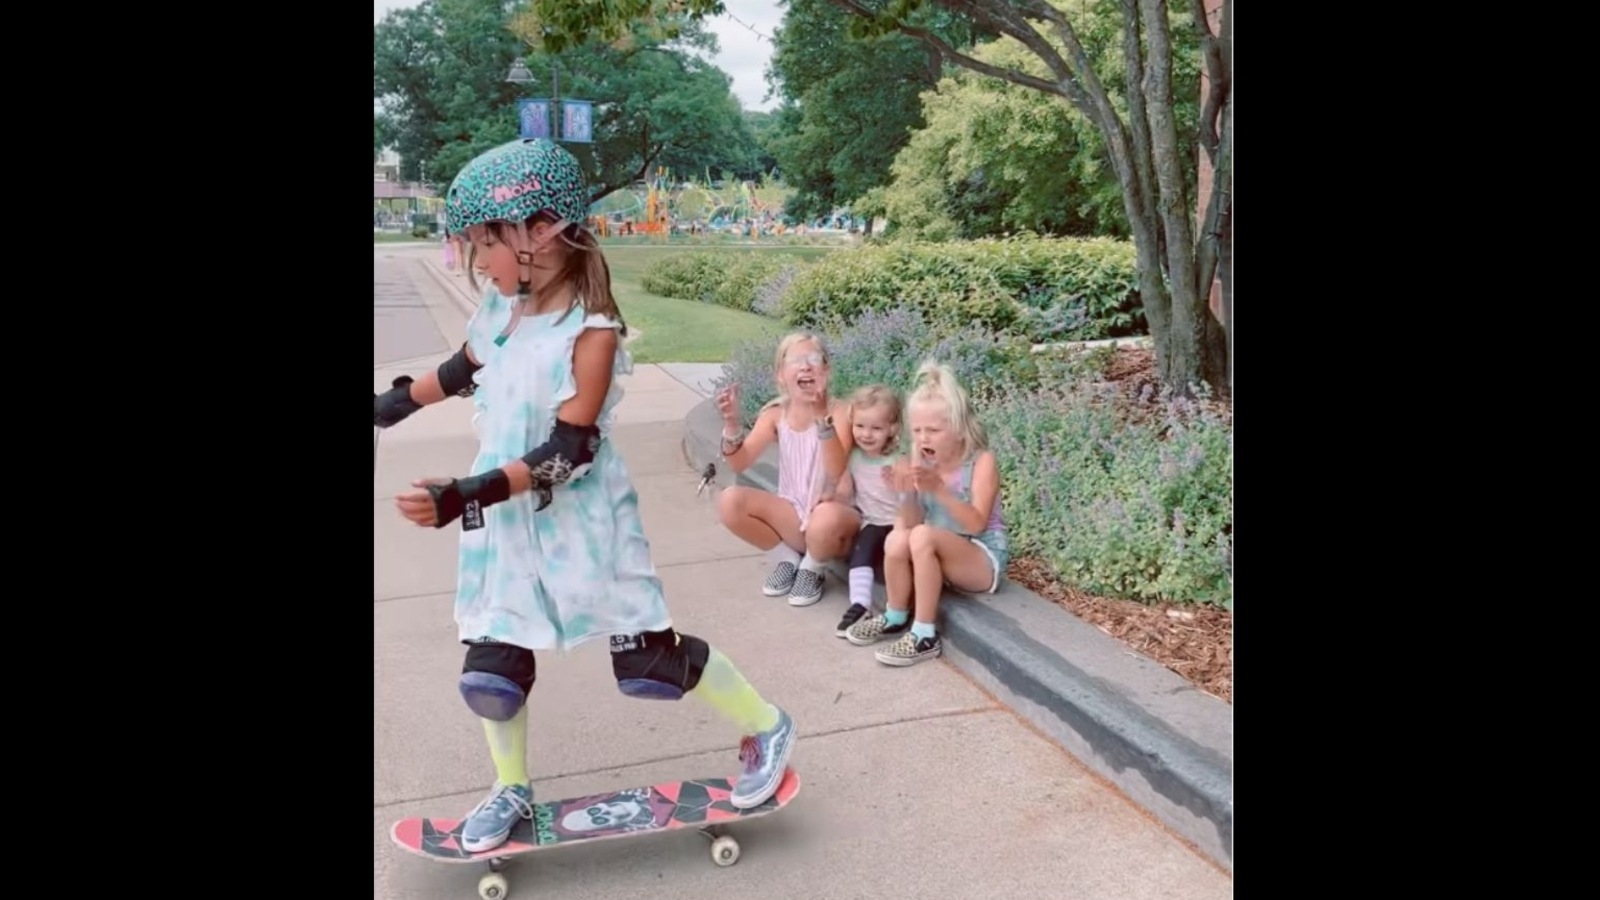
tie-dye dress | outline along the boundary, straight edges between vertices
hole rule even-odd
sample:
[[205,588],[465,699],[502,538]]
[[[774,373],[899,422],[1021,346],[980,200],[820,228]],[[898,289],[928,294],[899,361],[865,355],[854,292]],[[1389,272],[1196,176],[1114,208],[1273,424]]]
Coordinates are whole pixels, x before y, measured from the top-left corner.
[[[667,629],[672,623],[643,529],[636,490],[611,438],[615,407],[624,392],[613,380],[598,420],[603,442],[587,475],[554,489],[551,504],[536,513],[537,493],[525,492],[485,509],[485,528],[461,532],[455,614],[461,640],[491,639],[535,650],[569,649],[595,637]],[[524,317],[502,345],[495,342],[510,319],[513,301],[490,286],[468,326],[468,343],[483,366],[475,375],[474,425],[481,446],[470,473],[477,474],[516,460],[548,440],[561,404],[576,394],[571,355],[578,336],[584,328],[621,328],[614,319],[586,314],[583,308]],[[632,372],[631,356],[619,344],[612,377]]]

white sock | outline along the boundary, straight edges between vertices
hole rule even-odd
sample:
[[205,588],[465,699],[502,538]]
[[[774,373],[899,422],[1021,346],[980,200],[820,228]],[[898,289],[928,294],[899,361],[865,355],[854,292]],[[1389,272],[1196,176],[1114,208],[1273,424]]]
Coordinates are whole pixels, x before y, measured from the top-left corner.
[[825,571],[825,564],[818,562],[807,553],[799,564],[800,569],[820,574]]
[[767,552],[768,558],[775,566],[785,562],[798,565],[801,561],[801,554],[781,541]]
[[853,568],[849,570],[849,591],[851,602],[870,610],[871,606],[873,579],[873,571],[871,566]]

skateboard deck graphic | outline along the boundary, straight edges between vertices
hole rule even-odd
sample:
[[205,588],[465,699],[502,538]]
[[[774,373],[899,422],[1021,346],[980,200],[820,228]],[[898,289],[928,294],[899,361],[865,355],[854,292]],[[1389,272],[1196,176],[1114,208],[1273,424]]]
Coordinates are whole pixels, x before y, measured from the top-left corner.
[[741,810],[731,804],[732,783],[727,779],[674,781],[592,795],[535,803],[533,819],[519,822],[504,845],[472,854],[461,847],[459,837],[465,819],[420,817],[405,818],[392,825],[391,838],[398,846],[414,854],[444,862],[473,863],[504,859],[559,845],[692,828],[713,832],[716,826],[762,817],[782,808],[796,796],[801,782],[792,768],[786,772],[775,795],[756,808]]

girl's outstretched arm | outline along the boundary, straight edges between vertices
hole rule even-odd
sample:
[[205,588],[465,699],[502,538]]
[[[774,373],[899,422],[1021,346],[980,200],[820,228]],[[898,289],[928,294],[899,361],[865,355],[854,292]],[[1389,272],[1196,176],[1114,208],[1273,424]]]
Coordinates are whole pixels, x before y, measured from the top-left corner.
[[[848,403],[841,401],[831,404],[831,409],[826,408],[818,412],[818,428],[823,437],[820,453],[825,479],[834,484],[842,477],[847,465],[849,453],[853,445],[853,434],[851,428],[851,409]],[[833,434],[823,433],[820,418],[826,415],[831,415]]]
[[462,479],[444,479],[416,484],[421,490],[397,498],[405,515],[416,522],[441,527],[461,517],[465,531],[483,527],[482,509],[529,490],[539,494],[538,510],[552,502],[554,488],[584,475],[599,448],[600,436],[595,424],[610,388],[618,338],[614,329],[598,328],[583,330],[574,346],[573,369],[577,393],[561,405],[549,440],[522,457],[496,469]]
[[425,406],[440,402],[451,396],[469,396],[476,387],[471,377],[482,366],[465,343],[456,353],[434,370],[423,373],[420,377],[402,376],[394,380],[391,389],[383,394],[375,394],[375,426],[387,428],[399,423]]
[[776,420],[785,413],[781,407],[771,407],[761,412],[748,435],[741,433],[734,435],[724,432],[721,436],[721,453],[730,468],[737,473],[741,473],[757,460],[765,449],[776,437]]

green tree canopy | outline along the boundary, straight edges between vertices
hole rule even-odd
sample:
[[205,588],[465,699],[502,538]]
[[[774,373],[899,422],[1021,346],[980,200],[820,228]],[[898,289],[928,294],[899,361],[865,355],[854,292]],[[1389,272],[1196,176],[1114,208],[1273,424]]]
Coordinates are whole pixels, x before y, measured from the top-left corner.
[[[714,48],[714,37],[698,23],[688,21],[670,35],[641,22],[607,41],[588,41],[565,47],[560,53],[539,52],[538,34],[529,32],[525,4],[486,0],[424,0],[418,6],[392,12],[375,27],[375,94],[386,106],[380,118],[392,125],[392,142],[402,158],[402,176],[443,187],[475,155],[517,136],[516,100],[523,96],[550,97],[553,76],[558,96],[594,102],[594,144],[565,143],[584,166],[596,200],[645,176],[658,165],[698,172],[707,166],[732,169],[752,157],[755,144],[725,73],[686,51],[690,47]],[[535,81],[518,86],[504,81],[514,59],[522,56]]]
[[[786,184],[795,190],[785,209],[799,219],[825,215],[889,181],[890,165],[915,128],[923,124],[920,94],[936,85],[942,73],[941,57],[917,40],[897,34],[861,39],[850,37],[851,16],[824,0],[779,0],[786,8],[783,24],[776,30],[768,80],[783,102],[772,147]],[[922,17],[933,28],[958,45],[966,45],[971,29],[954,26],[955,19],[937,10]]]
[[[857,38],[897,33],[917,40],[949,63],[1069,102],[1099,131],[1117,179],[1138,260],[1141,298],[1155,341],[1156,357],[1164,385],[1184,393],[1203,381],[1224,392],[1232,388],[1227,335],[1208,311],[1208,299],[1220,262],[1231,257],[1232,163],[1232,0],[1220,0],[1219,16],[1208,13],[1205,0],[1169,4],[1166,0],[827,0],[856,18],[850,33]],[[531,0],[549,44],[619,34],[640,16],[701,17],[723,11],[722,0],[608,0],[604,3],[571,3],[564,0]],[[936,7],[980,34],[1003,34],[1016,40],[1045,66],[1047,77],[978,60],[919,18]],[[1196,40],[1195,69],[1204,68],[1207,81],[1192,135],[1215,173],[1207,197],[1194,196],[1198,155],[1187,155],[1175,98],[1200,93],[1201,84],[1183,78],[1181,60],[1186,53],[1177,34],[1187,29]],[[1118,70],[1107,80],[1091,54],[1094,25],[1114,14]],[[1231,278],[1223,277],[1224,320],[1231,324]]]

